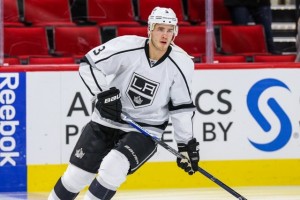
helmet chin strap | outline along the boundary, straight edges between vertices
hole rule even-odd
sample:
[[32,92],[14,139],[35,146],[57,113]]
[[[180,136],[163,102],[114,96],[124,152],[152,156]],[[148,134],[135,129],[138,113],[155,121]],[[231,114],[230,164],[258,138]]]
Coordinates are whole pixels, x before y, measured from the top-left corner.
[[171,42],[171,43],[175,43],[174,42],[176,35],[174,34],[172,39]]

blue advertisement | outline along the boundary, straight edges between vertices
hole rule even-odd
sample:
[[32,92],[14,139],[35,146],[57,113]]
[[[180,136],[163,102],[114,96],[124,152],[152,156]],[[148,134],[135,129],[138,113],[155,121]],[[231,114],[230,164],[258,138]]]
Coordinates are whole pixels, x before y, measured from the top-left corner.
[[21,192],[27,190],[27,178],[26,155],[26,72],[21,73],[0,73],[0,192]]

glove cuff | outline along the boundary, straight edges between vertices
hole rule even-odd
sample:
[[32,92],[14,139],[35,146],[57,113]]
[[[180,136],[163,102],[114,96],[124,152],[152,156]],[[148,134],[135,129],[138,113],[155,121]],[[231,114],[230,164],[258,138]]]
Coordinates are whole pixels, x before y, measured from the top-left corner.
[[196,138],[194,138],[190,140],[187,145],[187,148],[192,151],[197,150],[198,150],[199,142],[197,142]]
[[178,151],[181,152],[188,151],[188,146],[186,144],[182,143],[177,143]]

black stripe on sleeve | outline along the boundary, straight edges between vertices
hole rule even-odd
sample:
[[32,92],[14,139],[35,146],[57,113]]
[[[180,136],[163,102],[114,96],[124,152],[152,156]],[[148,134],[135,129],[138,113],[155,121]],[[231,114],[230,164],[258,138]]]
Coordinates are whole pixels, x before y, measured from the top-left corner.
[[175,61],[169,56],[169,58],[174,64],[181,74],[183,79],[184,79],[185,84],[189,93],[191,99],[191,91],[187,83],[187,81],[182,71]]
[[85,81],[79,73],[79,75],[80,77],[87,88],[91,94],[92,95],[94,96],[95,95],[92,91],[88,85]]
[[184,109],[195,109],[195,105],[192,103],[187,104],[183,104],[175,106],[173,105],[171,101],[169,101],[168,106],[169,111],[174,111]]
[[100,87],[100,86],[96,78],[91,65],[90,66],[90,71],[95,82],[95,83],[101,92],[104,90]]
[[125,50],[123,51],[117,52],[113,54],[99,60],[95,61],[95,65],[96,64],[104,60],[106,60],[116,55],[132,51],[140,50],[146,48],[144,47],[140,47],[138,48]]
[[[92,68],[93,68],[91,63],[90,63],[89,59],[87,59],[86,55],[82,60],[82,62],[86,62],[89,66],[90,72],[93,78],[95,83],[101,92],[104,90],[100,87],[100,86],[98,82],[96,77]],[[84,83],[90,92],[93,96],[95,95],[92,91],[90,87],[88,85],[84,80],[82,76],[80,75],[81,78]]]

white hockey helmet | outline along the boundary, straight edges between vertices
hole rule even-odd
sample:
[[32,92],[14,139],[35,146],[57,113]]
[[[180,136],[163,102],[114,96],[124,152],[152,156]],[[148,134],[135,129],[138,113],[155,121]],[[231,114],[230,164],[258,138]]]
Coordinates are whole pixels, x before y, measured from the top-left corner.
[[150,34],[150,30],[151,32],[154,28],[155,24],[161,24],[174,25],[174,36],[177,36],[178,32],[178,25],[177,27],[178,20],[175,13],[174,12],[171,8],[155,7],[152,11],[148,18],[148,35]]

